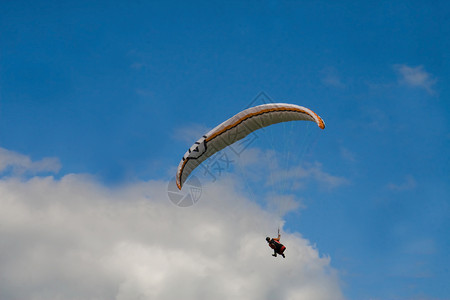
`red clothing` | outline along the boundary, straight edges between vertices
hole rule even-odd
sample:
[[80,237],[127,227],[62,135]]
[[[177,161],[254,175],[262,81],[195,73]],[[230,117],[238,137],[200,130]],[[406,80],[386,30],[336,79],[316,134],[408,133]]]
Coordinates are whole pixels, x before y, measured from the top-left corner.
[[269,245],[272,249],[274,249],[276,253],[281,254],[286,250],[286,247],[282,244],[280,243],[278,238],[274,238],[270,240]]

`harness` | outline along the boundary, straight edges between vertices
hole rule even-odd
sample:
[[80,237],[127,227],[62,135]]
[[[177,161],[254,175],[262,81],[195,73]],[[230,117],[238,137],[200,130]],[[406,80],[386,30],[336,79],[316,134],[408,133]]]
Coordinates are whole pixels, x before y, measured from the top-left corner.
[[281,243],[273,239],[271,239],[270,243],[269,241],[269,246],[273,249],[278,250],[276,251],[282,250],[280,249],[284,246]]

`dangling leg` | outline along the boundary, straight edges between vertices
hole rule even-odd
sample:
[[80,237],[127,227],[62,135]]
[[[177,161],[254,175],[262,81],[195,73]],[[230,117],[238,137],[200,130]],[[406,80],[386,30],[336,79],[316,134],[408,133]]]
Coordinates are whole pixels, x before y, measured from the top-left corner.
[[285,257],[284,252],[286,249],[287,248],[283,245],[279,252],[280,256],[281,254],[284,259]]

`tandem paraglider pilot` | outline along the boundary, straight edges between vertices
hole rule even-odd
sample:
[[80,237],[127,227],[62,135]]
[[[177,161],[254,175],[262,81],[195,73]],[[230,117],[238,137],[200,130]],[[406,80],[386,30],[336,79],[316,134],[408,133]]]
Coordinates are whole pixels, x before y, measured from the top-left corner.
[[272,254],[272,256],[277,257],[277,254],[280,254],[284,259],[285,257],[284,250],[285,252],[286,248],[283,244],[280,243],[280,236],[281,236],[278,232],[278,236],[279,237],[275,238],[266,237],[266,241],[268,242],[269,247],[273,249],[274,250],[274,254]]

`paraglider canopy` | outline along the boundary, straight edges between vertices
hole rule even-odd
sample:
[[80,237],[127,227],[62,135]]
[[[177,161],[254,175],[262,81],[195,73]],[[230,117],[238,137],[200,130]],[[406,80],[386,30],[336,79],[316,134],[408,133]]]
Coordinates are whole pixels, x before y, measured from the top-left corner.
[[191,146],[185,154],[179,164],[176,176],[176,182],[177,186],[180,190],[192,171],[204,161],[215,153],[236,142],[244,138],[252,132],[265,127],[282,122],[295,121],[311,121],[316,123],[321,129],[325,129],[325,123],[318,115],[308,108],[292,104],[280,103],[270,103],[249,108],[242,111],[222,123],[204,135]]

